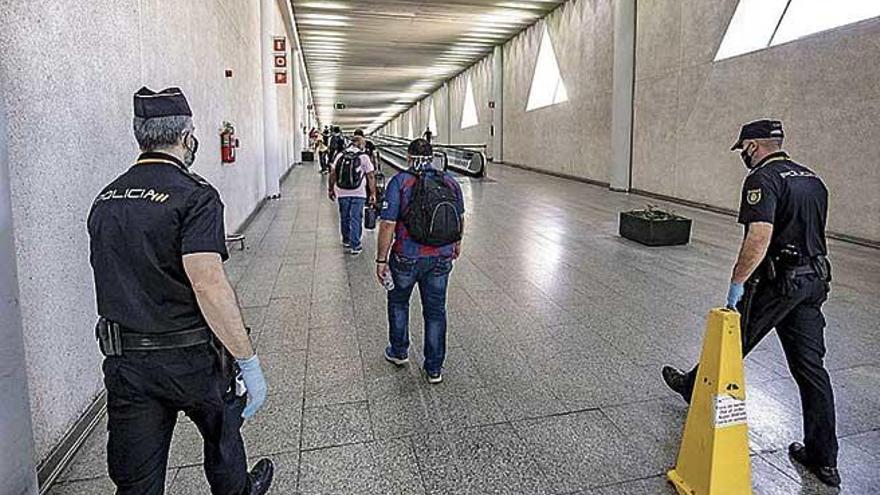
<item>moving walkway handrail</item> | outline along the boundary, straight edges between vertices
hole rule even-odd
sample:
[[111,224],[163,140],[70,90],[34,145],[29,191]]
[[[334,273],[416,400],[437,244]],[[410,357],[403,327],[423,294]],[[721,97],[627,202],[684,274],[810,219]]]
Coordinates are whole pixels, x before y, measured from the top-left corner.
[[[443,153],[446,156],[444,161],[447,168],[467,176],[476,177],[481,177],[485,176],[485,170],[487,161],[485,153],[479,150],[469,149],[459,145],[434,144],[435,151]],[[406,146],[411,140],[397,136],[383,135],[375,135],[376,140],[391,143],[383,146]],[[471,145],[475,148],[486,145]]]
[[[391,147],[389,146],[384,146],[384,153],[379,153],[379,159],[384,161],[393,167],[401,171],[406,170],[407,166],[406,165],[407,160],[406,153],[397,150],[398,146]],[[444,170],[448,169],[448,157],[445,152],[434,151],[434,157],[440,159]],[[390,155],[400,161],[393,160],[386,155]]]

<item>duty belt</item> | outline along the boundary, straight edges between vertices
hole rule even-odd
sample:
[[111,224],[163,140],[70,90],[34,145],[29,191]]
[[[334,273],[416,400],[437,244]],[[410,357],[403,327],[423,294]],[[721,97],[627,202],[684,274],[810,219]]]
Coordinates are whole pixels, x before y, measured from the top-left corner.
[[100,318],[96,327],[96,334],[102,353],[106,356],[119,356],[125,352],[142,351],[157,351],[190,347],[212,342],[212,334],[209,328],[205,326],[162,334],[149,334],[136,331],[105,319]]
[[799,276],[806,275],[815,274],[816,272],[812,265],[806,264],[789,269],[795,276]]

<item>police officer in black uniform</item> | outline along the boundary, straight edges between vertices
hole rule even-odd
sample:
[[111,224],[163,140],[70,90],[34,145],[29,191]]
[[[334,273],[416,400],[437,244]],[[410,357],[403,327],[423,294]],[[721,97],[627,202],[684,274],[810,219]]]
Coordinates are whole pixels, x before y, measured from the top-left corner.
[[[831,278],[826,245],[825,230],[829,192],[820,177],[806,167],[794,162],[782,148],[784,132],[779,120],[759,120],[744,125],[732,150],[739,150],[744,164],[750,171],[744,182],[738,221],[745,226],[745,236],[729,287],[727,305],[741,312],[743,354],[747,355],[772,329],[776,329],[791,372],[799,388],[803,410],[804,444],[796,442],[788,447],[791,457],[811,471],[825,484],[839,487],[840,479],[837,467],[838,442],[836,436],[834,399],[831,383],[823,361],[825,353],[824,335],[825,321],[821,308],[827,297]],[[689,402],[697,374],[697,367],[686,373],[668,366],[661,371],[668,386]]]
[[249,474],[240,426],[266,399],[266,386],[258,359],[252,348],[232,289],[221,266],[228,256],[225,244],[223,205],[215,188],[189,170],[195,158],[198,142],[193,134],[192,113],[184,95],[175,87],[156,93],[144,87],[134,95],[134,132],[142,152],[135,164],[101,191],[93,203],[88,221],[99,318],[96,333],[103,353],[108,415],[108,472],[119,494],[164,494],[168,453],[179,410],[187,414],[199,429],[204,441],[204,469],[213,495],[264,494],[270,486],[275,468],[269,459],[260,460]]

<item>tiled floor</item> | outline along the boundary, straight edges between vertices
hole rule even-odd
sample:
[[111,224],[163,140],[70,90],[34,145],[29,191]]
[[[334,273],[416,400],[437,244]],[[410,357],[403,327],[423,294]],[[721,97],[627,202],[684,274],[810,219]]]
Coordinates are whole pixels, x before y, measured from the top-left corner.
[[[247,250],[233,252],[228,267],[263,359],[271,395],[265,408],[243,429],[251,459],[270,454],[279,466],[272,494],[673,494],[662,475],[674,463],[687,407],[663,387],[658,368],[663,362],[688,367],[698,356],[706,311],[724,300],[731,263],[741,235],[732,218],[677,206],[672,208],[694,219],[693,241],[688,247],[646,248],[617,237],[616,212],[649,202],[641,197],[608,192],[603,188],[499,166],[492,167],[492,181],[462,181],[469,209],[464,254],[453,272],[449,298],[450,331],[445,383],[427,386],[418,373],[422,329],[417,301],[413,308],[413,363],[399,370],[381,359],[387,332],[383,289],[373,280],[375,232],[367,232],[365,253],[357,259],[344,254],[339,243],[335,206],[327,200],[314,167],[297,167],[286,181],[282,200],[270,202],[247,230]],[[828,358],[838,402],[843,494],[880,493],[880,294],[880,258],[877,251],[834,241],[831,246],[836,281],[827,309]],[[800,405],[775,336],[771,335],[747,361],[753,478],[756,494],[831,493],[790,463],[784,448],[800,437]],[[105,474],[104,427],[96,429],[51,494],[113,493]],[[169,494],[209,493],[201,469],[201,440],[192,424],[183,420],[176,431],[168,478]]]

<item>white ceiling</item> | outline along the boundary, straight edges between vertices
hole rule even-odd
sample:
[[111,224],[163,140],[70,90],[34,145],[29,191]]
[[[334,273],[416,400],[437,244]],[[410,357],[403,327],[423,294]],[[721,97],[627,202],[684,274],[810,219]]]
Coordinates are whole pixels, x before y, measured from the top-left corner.
[[[291,0],[319,119],[324,124],[333,123],[349,130],[359,127],[372,131],[434,90],[447,80],[489,53],[494,45],[502,43],[535,22],[565,0],[524,0],[520,1],[486,0],[369,0],[355,1]],[[345,110],[334,110],[335,102],[345,103]]]

